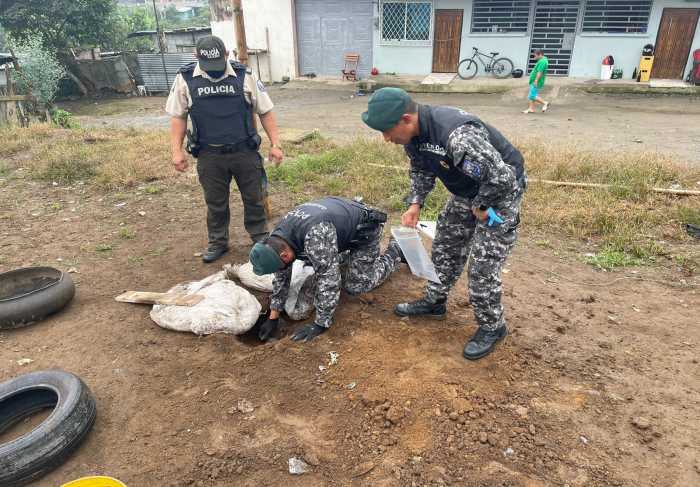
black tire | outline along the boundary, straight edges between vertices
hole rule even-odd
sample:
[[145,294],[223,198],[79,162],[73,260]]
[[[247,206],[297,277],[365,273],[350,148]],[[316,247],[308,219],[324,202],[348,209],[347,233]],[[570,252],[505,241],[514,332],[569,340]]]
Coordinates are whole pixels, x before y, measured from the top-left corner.
[[37,411],[47,408],[55,407],[49,417],[33,430],[5,444],[0,444],[0,487],[15,487],[24,485],[43,476],[63,463],[67,458],[82,442],[94,423],[96,414],[96,407],[94,399],[88,387],[75,375],[59,370],[50,370],[25,374],[0,385],[0,433]]
[[494,76],[499,79],[502,79],[510,77],[513,71],[514,67],[513,62],[509,59],[504,57],[495,60],[492,65],[492,72]]
[[478,65],[474,60],[470,59],[466,59],[461,61],[458,67],[457,73],[460,78],[466,80],[472,79],[477,75],[478,71]]
[[64,308],[75,295],[75,285],[70,275],[56,269],[48,267],[32,267],[19,269],[0,274],[0,329],[18,328],[42,319]]

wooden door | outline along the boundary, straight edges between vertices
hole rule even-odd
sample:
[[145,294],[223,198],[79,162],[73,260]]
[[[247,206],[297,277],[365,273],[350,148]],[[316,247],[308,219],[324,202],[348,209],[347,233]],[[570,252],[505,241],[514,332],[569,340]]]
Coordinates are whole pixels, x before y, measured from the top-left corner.
[[441,73],[456,73],[459,61],[463,15],[463,10],[459,9],[438,9],[435,14],[434,41],[432,72]]
[[653,78],[676,79],[683,79],[688,57],[699,17],[700,9],[670,8],[665,7],[657,36],[654,62],[651,75]]

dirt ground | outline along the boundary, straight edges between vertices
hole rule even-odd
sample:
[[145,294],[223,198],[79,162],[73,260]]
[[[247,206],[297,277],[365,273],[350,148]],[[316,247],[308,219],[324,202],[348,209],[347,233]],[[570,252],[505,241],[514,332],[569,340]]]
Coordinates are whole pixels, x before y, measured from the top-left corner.
[[[687,96],[597,95],[585,93],[572,86],[554,86],[544,90],[544,97],[553,101],[547,114],[525,115],[520,112],[526,107],[527,86],[520,89],[497,95],[481,94],[416,94],[418,102],[458,106],[476,114],[496,126],[513,139],[536,138],[555,144],[570,144],[593,150],[622,150],[647,151],[677,154],[680,161],[700,164],[700,98]],[[366,108],[367,96],[355,96],[352,86],[300,81],[269,88],[282,129],[308,131],[318,127],[325,134],[339,140],[363,136],[378,136],[361,122],[360,115]],[[83,126],[102,126],[167,127],[168,117],[163,110],[165,99],[160,97],[88,102],[73,102],[61,104],[67,109],[76,113]]]
[[[149,307],[117,303],[112,298],[127,289],[165,290],[177,282],[201,278],[219,269],[193,256],[205,246],[204,205],[196,180],[185,177],[154,195],[139,187],[123,193],[102,193],[82,185],[58,186],[11,178],[2,182],[0,238],[0,271],[39,263],[75,270],[77,297],[65,311],[32,327],[0,333],[0,381],[33,370],[60,368],[79,374],[96,395],[99,417],[85,444],[68,461],[36,486],[53,486],[89,474],[113,475],[131,486],[440,486],[688,486],[700,484],[700,379],[697,287],[676,287],[682,277],[672,270],[638,269],[612,273],[597,272],[568,252],[538,247],[535,236],[524,235],[505,269],[504,294],[511,334],[493,355],[473,363],[461,358],[462,345],[475,328],[463,277],[452,294],[446,321],[398,319],[391,310],[398,301],[419,297],[423,284],[404,268],[375,293],[359,298],[343,296],[333,329],[310,344],[298,345],[286,338],[260,346],[252,337],[198,336],[161,330],[148,318]],[[233,250],[225,261],[244,262],[249,248],[237,201],[233,206]],[[305,458],[311,470],[300,477],[287,473],[289,457]],[[278,217],[289,204],[278,195],[273,202]],[[120,239],[118,231],[125,226],[135,232],[134,239]],[[338,354],[337,364],[329,365],[331,351]],[[34,360],[29,366],[16,363],[25,357]],[[287,323],[282,337],[299,324]]]
[[[27,328],[0,332],[0,381],[34,370],[60,368],[79,374],[92,390],[98,403],[97,424],[74,456],[35,486],[53,487],[84,475],[111,475],[133,487],[164,486],[441,486],[700,486],[700,344],[698,276],[685,276],[672,264],[602,273],[582,262],[575,243],[524,231],[504,271],[504,300],[511,334],[491,356],[473,363],[461,358],[462,347],[475,328],[464,275],[452,293],[445,321],[400,319],[391,312],[395,303],[420,297],[423,284],[404,267],[381,288],[360,298],[343,295],[333,328],[310,344],[299,345],[285,337],[301,323],[285,322],[279,341],[259,345],[253,337],[197,336],[161,330],[149,318],[149,307],[114,302],[114,297],[127,289],[165,291],[177,282],[200,279],[220,269],[220,264],[204,265],[196,255],[206,246],[205,209],[199,184],[191,176],[116,192],[100,191],[86,184],[58,185],[29,181],[16,170],[0,178],[0,272],[22,266],[46,264],[73,271],[78,294],[62,313]],[[524,137],[534,133],[599,149],[644,146],[675,150],[689,161],[700,164],[699,107],[682,98],[638,99],[559,94],[549,115],[527,118],[518,112],[523,100],[498,96],[420,96],[421,101],[457,103],[483,115],[510,134]],[[272,88],[282,125],[298,129],[319,128],[326,134],[344,137],[366,133],[357,119],[367,100],[336,89]],[[167,124],[159,98],[66,105],[79,113],[82,124],[157,126]],[[250,246],[242,225],[241,204],[232,196],[232,251],[222,262],[245,262]],[[304,458],[310,471],[298,477],[288,474],[288,458]],[[289,209],[290,202],[280,190],[273,199],[276,218]]]

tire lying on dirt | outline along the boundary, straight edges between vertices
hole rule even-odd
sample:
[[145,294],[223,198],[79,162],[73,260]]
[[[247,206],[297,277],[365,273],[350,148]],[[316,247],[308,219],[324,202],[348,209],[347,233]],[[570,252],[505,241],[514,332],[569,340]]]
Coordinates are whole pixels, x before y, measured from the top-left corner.
[[43,476],[64,462],[84,439],[94,423],[96,412],[95,401],[88,387],[77,376],[57,369],[26,374],[0,384],[0,433],[40,410],[53,407],[53,410],[47,419],[31,431],[0,446],[0,487],[15,487],[24,485]]
[[75,293],[75,285],[70,275],[56,269],[48,267],[32,267],[19,269],[0,274],[0,329],[18,328],[39,320],[62,309],[73,297]]

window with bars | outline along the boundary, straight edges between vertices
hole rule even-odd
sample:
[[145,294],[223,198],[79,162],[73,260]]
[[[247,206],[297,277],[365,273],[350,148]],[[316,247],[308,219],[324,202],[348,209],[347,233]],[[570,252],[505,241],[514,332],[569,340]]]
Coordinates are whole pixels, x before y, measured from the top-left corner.
[[432,1],[399,0],[382,1],[382,41],[388,43],[399,43],[408,41],[415,44],[429,43],[431,38],[432,12]]
[[471,33],[523,33],[527,32],[528,28],[531,6],[531,0],[474,0],[473,4]]
[[653,0],[596,0],[586,2],[582,27],[582,32],[609,33],[646,33]]

